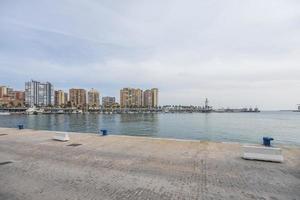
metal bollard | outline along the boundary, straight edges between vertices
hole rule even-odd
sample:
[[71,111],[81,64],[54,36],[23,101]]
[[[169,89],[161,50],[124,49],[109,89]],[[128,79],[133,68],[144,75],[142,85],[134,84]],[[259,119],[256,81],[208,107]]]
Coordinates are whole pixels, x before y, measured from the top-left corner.
[[23,124],[19,124],[18,127],[19,130],[24,129],[24,125]]
[[107,131],[108,130],[104,129],[99,130],[102,132],[102,136],[106,136],[107,135]]
[[271,141],[274,140],[273,138],[269,137],[263,137],[263,145],[265,146],[269,146],[267,147],[271,146]]

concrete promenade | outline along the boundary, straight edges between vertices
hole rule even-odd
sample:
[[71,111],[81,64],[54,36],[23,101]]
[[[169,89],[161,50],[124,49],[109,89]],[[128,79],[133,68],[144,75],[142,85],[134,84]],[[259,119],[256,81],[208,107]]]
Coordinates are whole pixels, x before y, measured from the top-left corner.
[[243,160],[240,156],[240,144],[236,144],[196,141],[178,141],[172,140],[117,136],[108,136],[104,137],[93,134],[86,134],[70,133],[70,142],[58,142],[51,139],[54,133],[49,131],[21,130],[6,128],[0,128],[0,200],[54,200],[67,199],[71,200],[82,199],[128,199],[132,200],[139,199],[151,199],[155,200],[166,199],[237,199],[296,200],[300,200],[300,147],[282,147],[285,160],[284,163],[275,163]]

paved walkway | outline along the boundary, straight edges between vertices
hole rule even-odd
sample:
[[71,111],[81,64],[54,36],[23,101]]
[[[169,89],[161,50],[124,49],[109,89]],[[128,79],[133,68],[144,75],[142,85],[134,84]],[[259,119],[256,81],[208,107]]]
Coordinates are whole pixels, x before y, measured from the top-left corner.
[[[240,158],[240,145],[208,142],[190,141],[180,141],[133,137],[111,136],[103,137],[90,134],[71,134],[71,141],[66,143],[50,140],[54,132],[0,128],[0,200],[12,200],[17,199],[24,200],[97,199],[156,199],[263,199],[277,200],[300,199],[300,148],[283,148],[285,162],[281,164],[255,161],[247,161]],[[77,146],[67,146],[71,144],[81,144]]]

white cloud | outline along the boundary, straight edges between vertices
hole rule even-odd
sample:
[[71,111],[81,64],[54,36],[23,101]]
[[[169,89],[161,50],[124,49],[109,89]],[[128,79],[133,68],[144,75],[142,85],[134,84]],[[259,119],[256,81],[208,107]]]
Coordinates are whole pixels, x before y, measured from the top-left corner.
[[[259,106],[265,109],[284,109],[293,108],[295,104],[300,102],[300,60],[299,56],[300,48],[300,2],[293,0],[270,0],[224,1],[220,0],[206,1],[191,0],[187,1],[98,1],[42,1],[30,0],[25,2],[16,0],[0,2],[0,77],[2,81],[16,87],[23,87],[23,82],[31,78],[51,81],[59,88],[78,87],[96,87],[105,94],[118,96],[120,87],[157,87],[161,89],[160,99],[162,104],[201,104],[205,96],[209,97],[214,105],[223,107],[232,106]],[[10,78],[16,76],[16,80]]]

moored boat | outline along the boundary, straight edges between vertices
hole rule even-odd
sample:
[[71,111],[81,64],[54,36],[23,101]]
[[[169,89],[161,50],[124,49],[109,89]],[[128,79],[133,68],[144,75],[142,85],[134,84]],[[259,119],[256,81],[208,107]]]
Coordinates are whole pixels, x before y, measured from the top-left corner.
[[0,112],[0,115],[10,115],[12,113],[6,112]]

